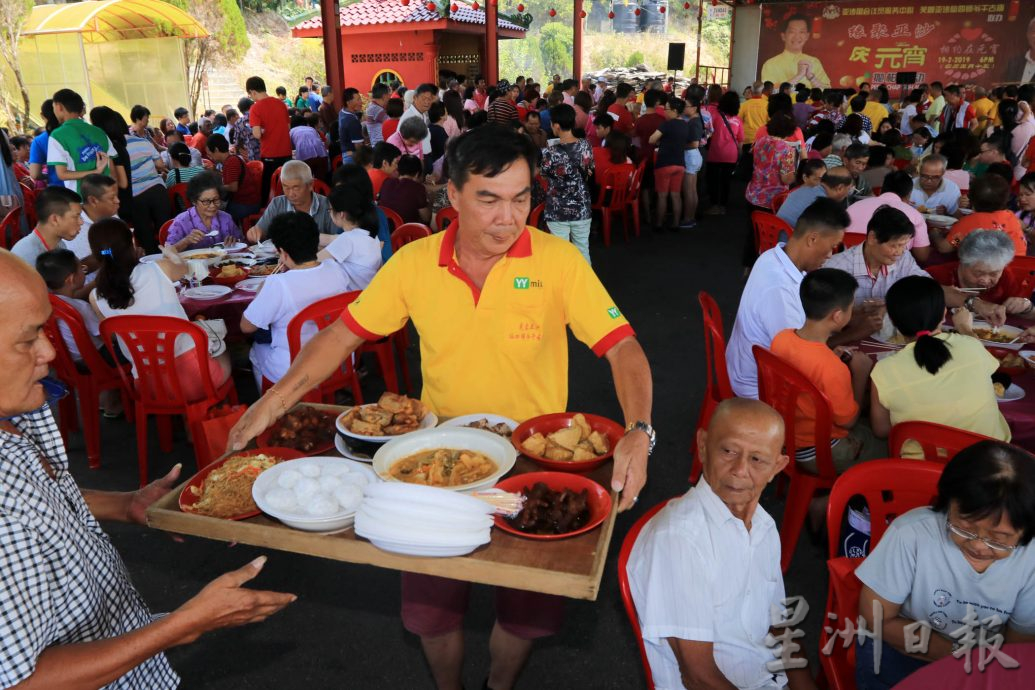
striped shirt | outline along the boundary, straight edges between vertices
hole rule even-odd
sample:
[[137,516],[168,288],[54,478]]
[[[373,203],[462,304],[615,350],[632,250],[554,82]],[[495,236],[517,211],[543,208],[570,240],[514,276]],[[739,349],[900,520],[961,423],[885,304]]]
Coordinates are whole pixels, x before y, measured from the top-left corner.
[[163,185],[163,181],[155,165],[155,161],[160,160],[160,155],[151,142],[144,138],[134,135],[126,135],[126,146],[130,161],[131,185],[135,197],[150,188]]

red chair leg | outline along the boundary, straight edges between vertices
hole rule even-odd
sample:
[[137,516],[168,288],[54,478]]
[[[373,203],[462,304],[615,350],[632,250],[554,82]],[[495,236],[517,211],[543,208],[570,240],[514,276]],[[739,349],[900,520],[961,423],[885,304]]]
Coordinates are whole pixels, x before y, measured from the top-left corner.
[[99,391],[92,385],[80,391],[80,405],[84,438],[89,466],[92,470],[100,468],[100,410]]
[[147,432],[147,416],[142,407],[138,407],[135,411],[136,415],[136,431],[138,451],[138,465],[140,484],[141,487],[146,486],[148,477]]
[[393,334],[390,338],[399,361],[399,366],[401,370],[406,393],[408,394],[412,387],[407,358],[408,338],[404,328]]
[[160,448],[164,453],[171,453],[173,449],[173,434],[172,417],[169,415],[155,415],[159,438]]
[[387,390],[394,393],[399,393],[398,379],[395,364],[395,359],[390,340],[386,339],[374,345],[374,348]]
[[810,477],[805,477],[800,474],[790,482],[790,487],[786,501],[783,519],[781,524],[780,533],[782,548],[781,561],[782,572],[786,572],[793,557],[801,530],[807,517],[809,505],[817,487],[816,482]]

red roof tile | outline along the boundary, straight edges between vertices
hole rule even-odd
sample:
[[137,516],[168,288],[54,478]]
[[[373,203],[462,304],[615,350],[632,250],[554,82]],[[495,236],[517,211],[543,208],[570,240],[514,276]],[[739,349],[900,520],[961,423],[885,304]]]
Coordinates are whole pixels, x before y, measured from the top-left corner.
[[[436,21],[442,18],[437,11],[429,11],[422,0],[412,0],[406,7],[398,0],[362,0],[361,2],[350,5],[340,10],[340,25],[344,27],[397,23],[415,23]],[[475,10],[463,2],[457,2],[458,8],[456,12],[450,11],[450,20],[470,24],[485,24],[485,14],[483,9]],[[322,18],[316,17],[296,25],[295,29],[322,29]],[[525,28],[498,17],[498,28],[521,31],[526,31]]]

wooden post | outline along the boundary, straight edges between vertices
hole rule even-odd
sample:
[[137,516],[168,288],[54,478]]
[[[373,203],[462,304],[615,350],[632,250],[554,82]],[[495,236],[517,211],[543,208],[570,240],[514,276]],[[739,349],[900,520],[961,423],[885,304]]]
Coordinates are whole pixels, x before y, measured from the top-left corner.
[[498,66],[498,40],[497,21],[498,14],[497,0],[486,0],[484,9],[485,13],[486,38],[485,55],[486,72],[485,73],[486,83],[493,86],[499,81]]
[[702,38],[703,10],[704,2],[707,0],[698,0],[697,36],[695,70],[695,76],[700,83],[700,62]]
[[342,38],[340,23],[340,9],[338,0],[320,0],[325,68],[327,84],[331,87],[333,100],[336,112],[343,108],[343,91],[345,87],[343,61]]
[[[583,0],[574,0],[573,33],[573,60],[572,75],[575,80],[581,79],[582,59],[583,39],[584,21],[581,17],[583,6]],[[578,86],[581,90],[581,81]]]

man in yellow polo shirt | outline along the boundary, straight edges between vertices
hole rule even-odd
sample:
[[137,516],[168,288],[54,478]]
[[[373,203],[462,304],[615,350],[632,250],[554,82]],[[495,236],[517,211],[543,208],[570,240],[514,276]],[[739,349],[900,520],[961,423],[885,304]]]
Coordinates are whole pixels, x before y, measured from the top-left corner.
[[753,144],[758,129],[768,123],[768,100],[763,93],[764,87],[763,82],[757,81],[751,85],[752,95],[741,104],[738,114],[743,126],[745,146]]
[[796,14],[785,20],[781,38],[784,43],[784,51],[768,60],[762,65],[761,78],[775,83],[788,82],[792,84],[803,83],[812,88],[820,88],[825,89],[830,87],[830,81],[819,59],[804,53],[803,48],[811,33],[811,21],[806,15]]
[[[567,409],[567,328],[610,364],[628,431],[615,447],[612,489],[622,492],[619,510],[631,508],[645,482],[647,459],[655,437],[650,424],[652,385],[648,362],[630,326],[580,253],[568,242],[524,225],[529,212],[536,150],[528,138],[507,129],[486,124],[459,138],[448,152],[448,197],[460,218],[448,230],[407,245],[388,262],[337,323],[319,333],[307,343],[285,376],[244,415],[230,435],[230,448],[240,449],[334,370],[364,342],[395,332],[411,318],[420,336],[424,403],[439,415],[452,416],[491,411],[520,420]],[[405,628],[418,635],[439,690],[460,689],[464,645],[462,630],[470,583],[404,572],[402,616]],[[497,587],[495,624],[490,640],[491,665],[485,686],[497,690],[512,688],[531,651],[533,640],[557,632],[563,619],[563,598]]]

